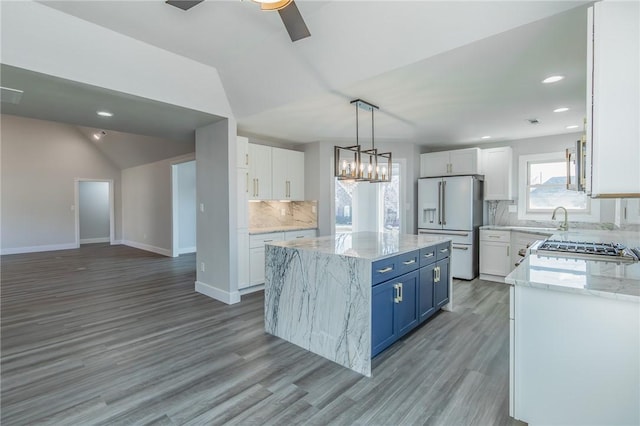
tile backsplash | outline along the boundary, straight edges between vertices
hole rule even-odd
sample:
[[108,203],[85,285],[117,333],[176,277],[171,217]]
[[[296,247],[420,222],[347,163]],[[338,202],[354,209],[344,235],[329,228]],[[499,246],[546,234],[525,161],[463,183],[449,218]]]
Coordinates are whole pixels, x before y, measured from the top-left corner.
[[[513,203],[510,201],[488,201],[486,204],[486,214],[485,223],[489,225],[512,226],[546,227],[553,228],[558,226],[560,222],[559,220],[531,220],[519,220],[517,212],[512,213],[508,211],[508,206]],[[588,229],[611,230],[618,228],[613,223],[603,222],[604,223],[582,222],[573,222],[569,220],[569,229]],[[561,213],[560,217],[563,217]],[[569,219],[571,219],[570,214]]]
[[259,202],[249,202],[249,225],[250,229],[279,227],[279,226],[317,227],[317,201],[293,201],[289,202],[277,201],[261,201]]

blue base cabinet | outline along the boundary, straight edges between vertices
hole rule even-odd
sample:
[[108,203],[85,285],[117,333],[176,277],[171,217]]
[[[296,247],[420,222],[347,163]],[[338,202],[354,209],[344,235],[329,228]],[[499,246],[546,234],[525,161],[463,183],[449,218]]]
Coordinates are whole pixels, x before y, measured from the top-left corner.
[[371,309],[372,321],[372,350],[371,357],[375,356],[430,317],[449,301],[449,262],[450,242],[374,262],[372,273],[372,305]]

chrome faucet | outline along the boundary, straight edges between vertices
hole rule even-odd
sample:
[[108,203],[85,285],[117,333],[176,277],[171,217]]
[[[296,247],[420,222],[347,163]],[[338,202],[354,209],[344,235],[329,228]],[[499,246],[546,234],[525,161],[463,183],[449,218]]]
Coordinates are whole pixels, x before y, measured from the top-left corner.
[[566,208],[562,206],[559,206],[554,209],[551,220],[556,220],[556,212],[561,208],[564,212],[564,219],[563,223],[559,226],[558,230],[568,231],[569,228],[568,223],[568,213]]

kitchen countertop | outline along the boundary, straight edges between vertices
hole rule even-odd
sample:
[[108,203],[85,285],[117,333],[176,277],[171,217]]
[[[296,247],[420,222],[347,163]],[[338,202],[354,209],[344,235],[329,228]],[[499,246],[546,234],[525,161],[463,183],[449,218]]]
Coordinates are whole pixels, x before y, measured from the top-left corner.
[[295,225],[291,226],[279,226],[275,227],[253,228],[249,228],[249,235],[254,235],[278,232],[296,231],[303,230],[312,230],[317,229],[317,226],[306,226]]
[[376,260],[419,249],[450,240],[447,236],[396,234],[398,233],[357,232],[355,233],[342,233],[321,237],[269,243],[271,245],[318,252],[323,254],[347,256],[368,260]]
[[520,226],[511,226],[489,225],[480,226],[480,230],[498,230],[511,231],[524,232],[532,234],[538,234],[547,236],[552,235],[558,232],[563,232],[555,228],[532,227]]
[[[621,263],[569,258],[560,256],[554,257],[536,254],[529,254],[516,269],[505,278],[506,283],[518,286],[525,286],[565,292],[572,292],[635,302],[640,304],[640,262],[630,263]],[[559,232],[549,238],[556,240],[590,242],[615,242],[623,244],[629,247],[640,247],[640,232],[583,230]]]

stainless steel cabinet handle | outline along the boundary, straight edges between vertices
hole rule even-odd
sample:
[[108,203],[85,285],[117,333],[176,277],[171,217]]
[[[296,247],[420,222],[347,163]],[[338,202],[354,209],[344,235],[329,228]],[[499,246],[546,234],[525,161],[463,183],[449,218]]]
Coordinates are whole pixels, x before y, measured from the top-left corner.
[[398,284],[399,288],[399,302],[402,302],[403,298],[403,284],[401,283]]
[[259,189],[259,178],[256,179],[257,185],[257,190],[256,194],[258,197],[260,192]]
[[273,239],[269,239],[267,240],[263,240],[264,243],[273,241]]
[[468,247],[460,246],[452,246],[453,249],[462,250],[469,250],[469,248]]
[[446,181],[443,181],[442,188],[442,224],[445,225],[446,225],[446,212],[445,214],[446,202],[445,198],[446,190]]
[[507,246],[507,257],[510,256],[510,246]]
[[433,257],[434,253],[432,252],[427,254],[426,254],[422,257],[428,258]]
[[403,262],[404,265],[409,265],[415,263],[416,261],[415,259],[411,259],[411,260]]
[[249,155],[247,154],[245,154],[245,165],[249,165]]
[[441,220],[442,215],[441,204],[442,182],[440,182],[442,181],[438,182],[438,224],[442,224],[442,218]]
[[394,284],[394,303],[398,303],[400,302],[399,295],[399,286],[398,284]]
[[306,237],[303,235],[299,235],[301,236],[296,236],[296,238],[300,239],[298,238],[302,238]]
[[377,270],[378,273],[385,273],[389,272],[393,270],[393,267],[389,266],[391,267],[387,267],[382,269]]
[[246,175],[246,191],[244,192],[248,193],[248,187],[249,175],[248,173],[244,174]]
[[443,249],[440,249],[440,252],[443,253],[447,252],[450,250],[447,248]]
[[488,235],[489,238],[501,238],[501,236],[493,235]]

